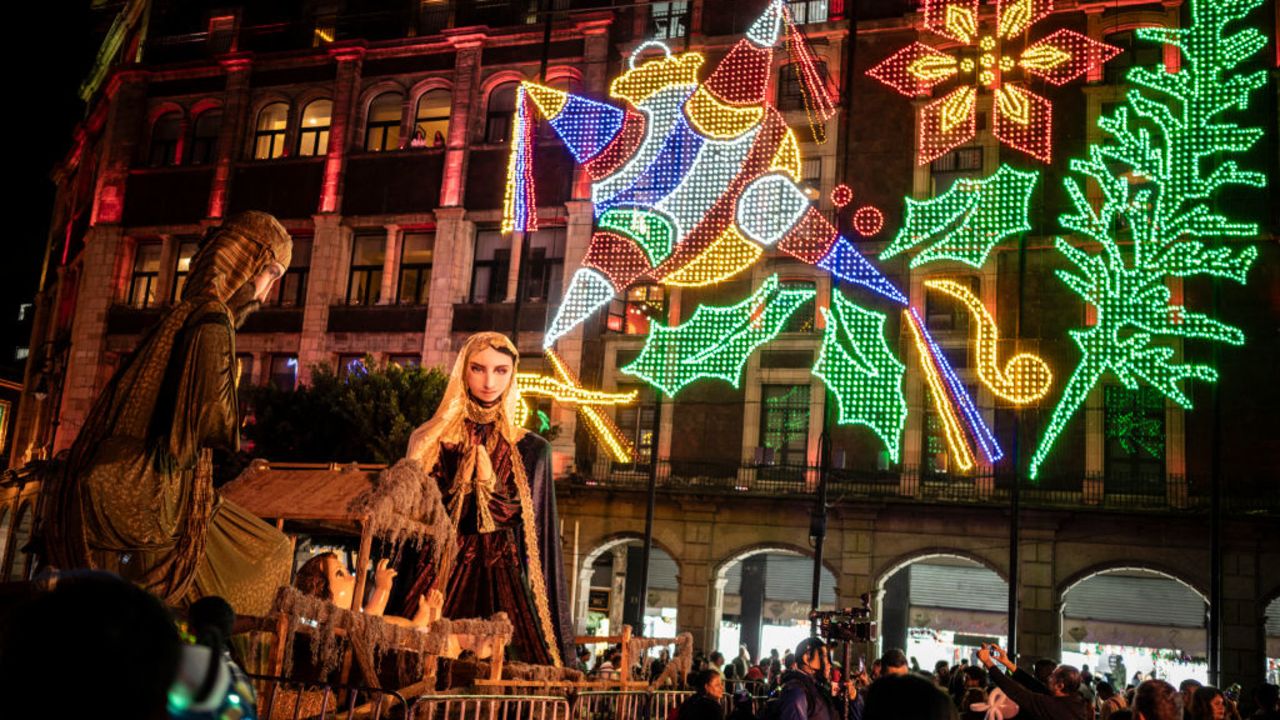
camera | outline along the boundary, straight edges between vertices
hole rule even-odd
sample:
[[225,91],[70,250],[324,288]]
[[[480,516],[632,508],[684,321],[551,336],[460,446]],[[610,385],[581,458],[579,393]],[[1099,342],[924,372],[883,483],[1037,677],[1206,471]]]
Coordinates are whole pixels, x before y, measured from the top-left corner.
[[867,643],[874,640],[876,623],[872,619],[872,613],[869,594],[861,595],[862,607],[828,611],[812,611],[809,618],[817,622],[819,635],[827,642],[854,642]]

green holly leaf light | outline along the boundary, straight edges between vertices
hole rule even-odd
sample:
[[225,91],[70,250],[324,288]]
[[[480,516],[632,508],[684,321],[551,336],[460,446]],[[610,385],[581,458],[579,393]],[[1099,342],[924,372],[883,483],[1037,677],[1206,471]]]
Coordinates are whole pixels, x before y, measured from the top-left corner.
[[832,310],[823,309],[826,326],[819,356],[812,370],[835,395],[838,408],[837,422],[844,425],[861,424],[875,432],[885,444],[892,459],[897,462],[899,458],[900,442],[908,411],[902,388],[905,366],[897,360],[885,340],[885,314],[862,308],[835,291],[832,297]]
[[1008,237],[1031,230],[1028,218],[1031,196],[1039,177],[1038,171],[1023,172],[1002,164],[993,175],[983,179],[959,179],[943,194],[928,200],[906,199],[906,217],[902,228],[878,258],[886,260],[919,246],[925,245],[909,264],[913,268],[934,260],[953,260],[981,269],[993,247]]
[[642,379],[669,396],[673,396],[687,385],[701,378],[719,378],[738,388],[746,361],[757,348],[775,338],[798,308],[817,295],[813,287],[784,287],[776,274],[766,279],[755,293],[736,305],[719,307],[700,304],[691,318],[674,328],[653,321],[645,346],[639,356],[621,371]]

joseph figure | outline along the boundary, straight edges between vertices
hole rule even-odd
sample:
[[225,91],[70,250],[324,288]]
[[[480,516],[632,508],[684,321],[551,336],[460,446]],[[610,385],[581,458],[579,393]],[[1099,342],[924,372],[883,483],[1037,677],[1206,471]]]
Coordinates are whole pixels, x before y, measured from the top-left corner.
[[292,240],[284,228],[271,214],[245,211],[210,231],[193,258],[180,301],[166,312],[99,394],[71,448],[62,474],[52,482],[43,525],[49,564],[58,569],[91,568],[116,572],[175,606],[209,595],[223,596],[240,614],[266,614],[277,586],[288,584],[292,559],[290,543],[282,533],[215,492],[212,481],[212,449],[239,450],[238,367],[235,351],[235,328],[263,301],[290,263]]

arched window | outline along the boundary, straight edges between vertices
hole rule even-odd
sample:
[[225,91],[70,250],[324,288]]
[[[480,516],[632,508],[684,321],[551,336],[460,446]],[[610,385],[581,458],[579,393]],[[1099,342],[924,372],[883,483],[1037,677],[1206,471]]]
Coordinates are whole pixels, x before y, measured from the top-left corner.
[[507,82],[498,86],[490,93],[487,111],[485,141],[489,143],[504,143],[509,140],[512,124],[512,117],[515,110],[517,82]]
[[187,155],[189,163],[195,165],[207,164],[214,161],[222,119],[222,111],[218,109],[211,109],[200,114],[197,118],[193,128],[191,149]]
[[418,103],[415,118],[415,127],[412,143],[413,147],[444,147],[447,142],[451,99],[450,91],[443,89],[436,89],[423,94]]
[[404,99],[400,93],[388,92],[380,95],[374,99],[369,108],[366,135],[365,150],[374,152],[398,149],[400,137],[400,126]]
[[176,164],[178,143],[181,134],[182,116],[180,112],[173,111],[164,114],[156,120],[153,126],[148,161],[148,166],[155,167]]
[[8,579],[10,581],[20,581],[25,579],[30,555],[21,550],[29,541],[32,528],[32,503],[26,502],[19,510],[15,523],[16,527],[11,548],[12,559]]
[[327,99],[321,99],[310,102],[304,109],[299,134],[298,157],[326,155],[329,141],[332,110],[332,101]]
[[288,103],[278,102],[267,105],[259,113],[255,131],[254,159],[271,159],[280,157],[284,155],[286,131],[289,109]]

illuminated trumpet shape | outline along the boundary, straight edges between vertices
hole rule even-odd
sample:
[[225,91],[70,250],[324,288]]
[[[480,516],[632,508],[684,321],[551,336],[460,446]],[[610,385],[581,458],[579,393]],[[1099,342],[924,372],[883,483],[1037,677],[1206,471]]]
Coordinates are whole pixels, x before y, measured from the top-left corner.
[[937,279],[923,282],[926,287],[949,295],[963,303],[973,318],[975,329],[975,343],[978,361],[977,366],[979,378],[996,396],[1015,404],[1020,405],[1036,402],[1047,394],[1052,382],[1052,374],[1046,362],[1039,356],[1029,353],[1020,353],[1010,358],[1002,370],[997,359],[998,329],[994,320],[981,302],[968,287],[951,280]]

